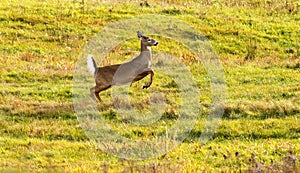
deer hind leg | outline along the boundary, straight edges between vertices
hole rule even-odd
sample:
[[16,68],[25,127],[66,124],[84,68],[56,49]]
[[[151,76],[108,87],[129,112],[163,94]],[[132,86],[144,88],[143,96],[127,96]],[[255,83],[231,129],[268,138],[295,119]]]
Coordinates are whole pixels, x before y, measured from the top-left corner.
[[91,94],[93,97],[93,99],[95,95],[97,99],[99,102],[102,102],[102,100],[99,95],[100,92],[107,89],[111,87],[111,85],[104,85],[98,86],[98,85],[90,89]]
[[96,86],[97,87],[94,87],[90,88],[90,92],[92,99],[93,97],[94,101],[96,96],[96,100],[100,102],[102,102],[102,100],[99,95],[99,94],[101,90]]
[[96,99],[101,102],[102,102],[101,97],[100,99],[99,92],[101,92],[97,90],[96,92],[96,87],[92,87],[91,89],[90,87],[90,92],[92,99],[96,100],[95,99],[95,95],[96,97]]
[[102,102],[102,99],[101,99],[99,94],[101,90],[100,90],[96,88],[94,92],[94,93],[96,97],[99,102]]

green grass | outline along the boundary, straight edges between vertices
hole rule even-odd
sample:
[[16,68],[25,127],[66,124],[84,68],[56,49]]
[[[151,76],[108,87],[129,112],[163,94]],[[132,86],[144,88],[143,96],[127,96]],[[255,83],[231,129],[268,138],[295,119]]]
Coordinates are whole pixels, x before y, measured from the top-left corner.
[[[0,79],[1,83],[0,102],[0,172],[123,172],[216,172],[245,171],[254,164],[251,154],[255,154],[257,160],[276,169],[274,164],[284,164],[282,158],[288,155],[300,156],[300,86],[300,47],[299,43],[300,27],[300,1],[232,1],[217,0],[211,2],[176,0],[162,1],[152,0],[140,2],[125,1],[121,3],[112,2],[60,1],[11,1],[5,0],[0,2]],[[198,140],[203,130],[204,123],[203,119],[210,113],[211,96],[210,89],[210,80],[203,66],[195,61],[193,54],[186,49],[179,51],[180,44],[170,39],[155,36],[160,43],[153,51],[165,51],[183,60],[193,75],[200,93],[199,118],[191,132],[181,145],[168,152],[166,156],[140,161],[133,161],[121,159],[97,149],[85,134],[74,113],[72,83],[74,68],[80,53],[88,41],[105,26],[122,19],[138,16],[142,14],[157,14],[170,16],[184,21],[193,26],[209,39],[223,66],[227,88],[227,97],[224,106],[224,115],[220,126],[210,141],[204,145],[199,145]],[[157,71],[150,90],[141,90],[141,86],[148,80],[146,79],[133,84],[130,89],[130,98],[136,108],[142,112],[149,110],[149,94],[153,91],[160,91],[166,95],[167,107],[160,120],[148,126],[139,126],[131,124],[126,118],[119,115],[112,105],[110,89],[100,94],[105,103],[99,106],[103,116],[117,132],[130,139],[147,139],[166,132],[166,128],[171,127],[180,115],[179,110],[178,86],[170,77]],[[130,59],[138,53],[139,45],[136,39],[130,39],[116,47],[105,58],[104,65],[119,63]],[[282,172],[285,167],[281,165],[277,170]],[[296,161],[298,172],[300,166]]]

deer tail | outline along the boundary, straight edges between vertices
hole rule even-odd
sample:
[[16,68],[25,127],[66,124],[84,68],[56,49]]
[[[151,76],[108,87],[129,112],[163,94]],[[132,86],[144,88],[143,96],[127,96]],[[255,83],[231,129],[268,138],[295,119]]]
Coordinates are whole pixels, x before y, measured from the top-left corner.
[[92,55],[90,53],[87,58],[87,64],[88,68],[92,75],[95,75],[97,67],[96,63]]

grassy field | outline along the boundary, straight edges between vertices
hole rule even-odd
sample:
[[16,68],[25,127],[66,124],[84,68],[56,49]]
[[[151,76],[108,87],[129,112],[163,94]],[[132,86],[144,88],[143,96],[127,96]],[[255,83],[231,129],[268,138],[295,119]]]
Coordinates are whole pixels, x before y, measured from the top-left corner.
[[[211,172],[242,172],[248,170],[254,172],[259,169],[276,172],[300,171],[300,84],[300,1],[294,0],[279,1],[275,0],[252,0],[237,1],[233,0],[197,1],[176,0],[122,1],[91,1],[43,0],[33,1],[1,0],[0,5],[0,77],[1,81],[0,118],[0,172]],[[211,140],[204,145],[198,143],[204,124],[201,118],[209,115],[211,102],[210,93],[210,81],[202,65],[193,61],[193,55],[187,51],[179,51],[180,44],[166,38],[156,38],[161,44],[154,51],[167,50],[168,53],[177,54],[189,68],[195,79],[199,90],[200,110],[199,120],[189,135],[182,144],[161,157],[138,161],[120,159],[96,148],[82,129],[74,113],[72,83],[74,68],[80,54],[88,41],[105,26],[122,19],[138,16],[142,14],[157,14],[169,16],[182,20],[194,27],[209,39],[223,66],[227,89],[227,96],[224,107],[224,113],[221,124]],[[99,106],[103,114],[117,132],[130,139],[147,139],[163,132],[179,118],[177,86],[171,79],[158,72],[150,89],[146,91],[140,89],[147,79],[133,84],[129,91],[134,93],[131,97],[136,108],[147,109],[149,91],[159,90],[166,94],[168,105],[161,119],[150,126],[132,126],[117,115],[111,101],[110,90],[100,93],[106,104]],[[139,51],[137,39],[130,39],[115,48],[107,57],[104,65],[127,61]],[[294,165],[289,159],[298,158]],[[126,132],[121,128],[127,127]]]

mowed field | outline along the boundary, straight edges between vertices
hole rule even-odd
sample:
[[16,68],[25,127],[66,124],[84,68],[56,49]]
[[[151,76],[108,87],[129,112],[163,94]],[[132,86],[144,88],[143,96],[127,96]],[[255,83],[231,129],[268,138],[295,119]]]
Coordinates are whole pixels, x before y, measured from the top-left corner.
[[[184,0],[114,1],[39,0],[33,1],[1,0],[0,5],[0,78],[1,86],[0,97],[0,172],[182,172],[238,172],[262,170],[264,172],[300,172],[300,42],[300,1],[296,0],[279,1],[275,0],[242,0],[188,1]],[[199,119],[191,132],[181,144],[163,156],[139,161],[122,159],[100,150],[88,138],[78,122],[73,106],[73,78],[75,65],[88,41],[107,25],[127,18],[136,17],[143,14],[156,14],[169,16],[184,21],[198,30],[209,40],[223,67],[226,86],[226,99],[224,103],[224,112],[221,123],[211,140],[204,144],[198,142],[211,107],[210,79],[201,63],[196,61],[192,54],[179,43],[150,32],[161,44],[152,51],[164,51],[174,55],[184,63],[192,74],[199,92]],[[105,103],[99,103],[99,109],[105,119],[115,130],[128,139],[142,140],[155,137],[165,133],[180,117],[180,101],[177,84],[168,76],[158,70],[151,87],[147,90],[140,89],[149,78],[133,84],[130,89],[130,96],[133,106],[141,111],[149,109],[149,96],[151,92],[159,91],[165,94],[167,104],[162,117],[151,125],[143,126],[134,126],[116,111],[111,100],[111,89],[100,94]],[[106,57],[102,65],[108,65],[127,61],[137,55],[139,48],[139,41],[136,37],[136,33],[132,33],[128,40],[115,47]]]

